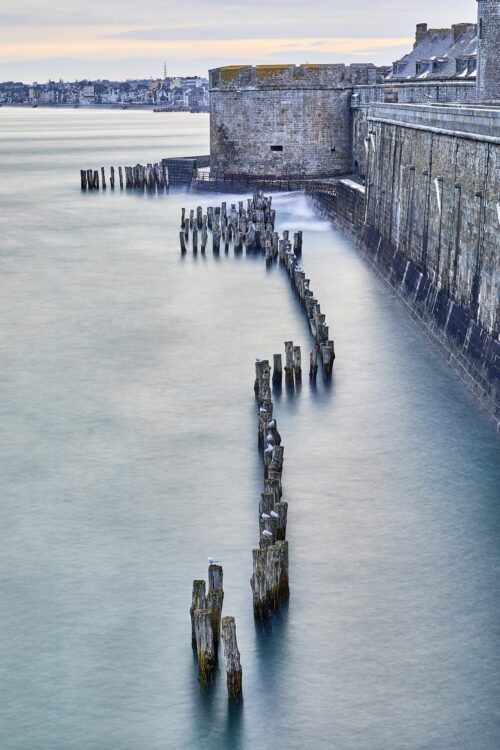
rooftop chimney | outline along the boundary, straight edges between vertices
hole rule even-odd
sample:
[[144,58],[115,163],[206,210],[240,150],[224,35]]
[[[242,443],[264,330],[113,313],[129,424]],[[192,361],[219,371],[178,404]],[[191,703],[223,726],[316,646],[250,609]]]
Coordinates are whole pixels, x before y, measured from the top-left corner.
[[423,41],[426,35],[428,26],[427,27],[427,23],[421,23],[416,25],[416,32],[415,39],[414,48]]

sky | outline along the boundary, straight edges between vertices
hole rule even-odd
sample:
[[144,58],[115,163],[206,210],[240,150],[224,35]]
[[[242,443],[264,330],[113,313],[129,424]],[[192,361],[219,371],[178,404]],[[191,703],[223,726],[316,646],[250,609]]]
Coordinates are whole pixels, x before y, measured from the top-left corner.
[[449,26],[462,21],[475,22],[475,0],[326,0],[253,0],[246,2],[231,0],[95,0],[0,0],[0,80],[43,81],[53,79],[112,78],[116,79],[161,77],[165,61],[168,75],[206,75],[209,68],[235,64],[367,62],[390,64],[412,48],[416,23],[427,22],[432,28]]

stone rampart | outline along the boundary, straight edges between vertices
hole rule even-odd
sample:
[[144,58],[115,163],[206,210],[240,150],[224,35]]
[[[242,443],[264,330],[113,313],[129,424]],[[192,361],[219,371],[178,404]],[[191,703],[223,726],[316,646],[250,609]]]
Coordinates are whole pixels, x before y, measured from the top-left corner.
[[352,158],[354,171],[363,176],[366,174],[367,160],[366,139],[368,135],[368,114],[369,106],[374,103],[420,103],[424,104],[437,103],[457,103],[470,104],[476,102],[476,86],[474,82],[438,81],[399,83],[390,82],[383,85],[360,85],[354,86],[351,102],[352,124]]
[[278,66],[240,66],[210,70],[210,128],[212,169],[228,173],[247,173],[272,176],[301,175],[316,176],[346,173],[351,170],[350,103],[352,87],[351,76],[362,82],[375,70],[374,66],[357,66],[354,72],[346,65],[322,65]]
[[334,196],[315,187],[311,192],[317,206],[358,238],[358,245],[378,272],[387,279],[414,315],[422,320],[430,337],[446,351],[450,362],[492,413],[500,420],[500,345],[499,341],[500,237],[500,109],[382,104],[373,106],[369,111],[368,160],[366,193],[358,186],[342,179]]

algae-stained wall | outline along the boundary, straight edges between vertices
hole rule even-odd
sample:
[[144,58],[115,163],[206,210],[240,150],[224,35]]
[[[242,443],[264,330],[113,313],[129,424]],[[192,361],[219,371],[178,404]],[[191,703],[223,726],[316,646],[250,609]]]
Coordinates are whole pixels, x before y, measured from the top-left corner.
[[250,173],[254,175],[302,175],[315,176],[345,173],[351,170],[350,98],[352,89],[350,69],[343,65],[305,65],[301,66],[269,66],[220,68],[210,71],[210,113],[211,169],[230,173]]
[[393,247],[414,263],[433,284],[440,288],[491,335],[498,337],[500,326],[498,302],[500,281],[500,111],[483,109],[467,110],[462,109],[388,104],[372,106],[369,117],[370,130],[367,205],[367,222]]

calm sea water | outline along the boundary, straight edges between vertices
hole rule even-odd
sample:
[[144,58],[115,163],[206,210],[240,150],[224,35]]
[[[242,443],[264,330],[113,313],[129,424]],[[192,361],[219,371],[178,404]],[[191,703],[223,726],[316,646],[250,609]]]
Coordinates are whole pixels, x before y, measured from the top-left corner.
[[[281,268],[266,270],[262,258],[179,255],[178,240],[180,208],[215,202],[178,193],[156,198],[113,192],[80,194],[79,168],[129,164],[208,151],[208,116],[125,111],[25,110],[3,108],[0,114],[0,230],[2,289],[0,308],[2,500],[0,506],[0,747],[4,750],[164,750],[175,749],[494,750],[500,746],[499,625],[498,573],[500,553],[498,440],[494,428],[380,282],[357,256],[350,241],[313,215],[300,195],[275,197],[281,227],[304,229],[303,263],[333,332],[337,354],[331,386],[312,388],[305,376],[301,390],[276,397],[275,408],[285,447],[284,491],[289,507],[291,601],[265,635],[254,628],[249,582],[262,478],[256,443],[253,361],[282,350],[285,338],[301,345],[305,360],[311,345],[308,330]],[[225,578],[225,613],[235,615],[244,672],[244,705],[229,709],[223,670],[213,691],[200,691],[190,641],[189,607],[192,578],[205,577],[207,554],[222,558]]]

